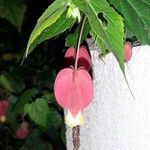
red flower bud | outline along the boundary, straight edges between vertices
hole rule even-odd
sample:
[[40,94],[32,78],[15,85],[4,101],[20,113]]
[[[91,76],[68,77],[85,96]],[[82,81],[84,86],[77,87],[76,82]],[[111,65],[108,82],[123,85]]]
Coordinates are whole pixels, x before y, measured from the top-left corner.
[[0,120],[1,122],[5,122],[6,120],[6,113],[8,108],[10,104],[9,101],[5,100],[1,100],[0,103]]
[[16,133],[16,137],[19,139],[25,139],[29,134],[29,126],[28,122],[23,121],[20,125],[21,126],[17,129]]
[[132,46],[130,42],[128,40],[125,44],[124,49],[124,61],[127,62],[131,59],[132,55]]

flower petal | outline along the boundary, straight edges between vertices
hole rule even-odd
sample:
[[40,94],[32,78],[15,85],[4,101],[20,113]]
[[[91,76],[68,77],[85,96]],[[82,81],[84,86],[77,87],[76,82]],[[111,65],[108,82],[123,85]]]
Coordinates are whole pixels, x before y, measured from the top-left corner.
[[16,133],[16,137],[19,139],[24,139],[29,135],[30,131],[29,130],[29,126],[28,122],[23,121],[20,125],[21,126],[17,129]]
[[80,67],[84,67],[87,71],[91,71],[90,70],[92,66],[92,63],[91,58],[88,52],[86,47],[82,46],[82,48],[81,46],[79,52],[78,65],[78,69]]
[[84,118],[81,110],[77,113],[76,117],[73,116],[69,110],[67,110],[67,113],[65,117],[65,122],[68,126],[72,128],[79,125],[83,125],[84,123]]
[[124,49],[124,54],[125,52],[124,56],[125,54],[124,58],[124,61],[127,62],[131,59],[132,55],[132,47],[131,43],[127,41],[125,44]]
[[74,48],[68,48],[66,52],[64,58],[65,56],[65,61],[67,66],[74,65],[75,57],[75,53],[76,53]]
[[7,108],[8,108],[10,104],[9,101],[5,100],[1,100],[0,103],[0,116],[6,115]]
[[[78,68],[83,67],[88,71],[90,71],[91,67],[92,67],[92,63],[91,58],[88,52],[86,47],[85,46],[81,46],[79,50],[78,63]],[[66,62],[67,66],[74,65],[75,60],[76,50],[73,48],[68,48],[66,52],[64,57],[65,57]]]
[[82,69],[74,70],[70,68],[65,68],[59,72],[55,80],[54,87],[54,93],[57,101],[59,105],[65,108],[76,110],[79,110],[88,106],[90,103],[92,99],[93,95],[93,87],[92,80],[89,74],[86,70]]

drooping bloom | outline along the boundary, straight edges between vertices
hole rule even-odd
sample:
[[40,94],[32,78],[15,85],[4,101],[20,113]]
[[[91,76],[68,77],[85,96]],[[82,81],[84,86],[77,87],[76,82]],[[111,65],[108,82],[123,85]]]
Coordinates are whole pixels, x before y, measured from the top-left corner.
[[30,131],[29,130],[29,126],[28,122],[24,121],[20,124],[20,125],[16,132],[16,137],[19,139],[24,139],[29,135]]
[[65,62],[67,66],[73,66],[74,64],[76,52],[74,48],[70,47],[72,48],[68,48],[65,54],[64,59],[65,57]]
[[76,115],[73,115],[69,109],[67,109],[66,112],[65,118],[65,122],[68,126],[72,128],[73,127],[80,125],[83,125],[84,123],[84,121],[83,110],[79,110]]
[[10,104],[9,101],[5,100],[1,100],[0,103],[0,120],[1,122],[5,122],[6,120],[6,113],[8,108]]
[[130,42],[128,41],[127,41],[124,46],[124,61],[127,62],[131,59],[132,55],[132,46]]
[[83,124],[84,121],[82,113],[83,109],[89,105],[92,99],[93,93],[93,86],[91,77],[88,72],[84,69],[77,69],[77,70],[70,68],[65,68],[59,72],[55,80],[54,87],[54,93],[58,104],[66,110],[66,115],[65,120],[66,124],[70,126],[70,127],[74,127],[74,126]]
[[[90,71],[91,67],[92,67],[92,63],[91,58],[85,46],[81,46],[79,50],[78,63],[78,68],[83,67],[88,71]],[[76,52],[74,48],[68,48],[66,52],[64,57],[65,57],[66,64],[69,66],[73,66],[74,65]]]
[[91,58],[85,46],[81,46],[79,52],[78,64],[78,68],[82,67],[86,67],[84,68],[88,71],[90,71],[91,67],[92,67],[92,63]]

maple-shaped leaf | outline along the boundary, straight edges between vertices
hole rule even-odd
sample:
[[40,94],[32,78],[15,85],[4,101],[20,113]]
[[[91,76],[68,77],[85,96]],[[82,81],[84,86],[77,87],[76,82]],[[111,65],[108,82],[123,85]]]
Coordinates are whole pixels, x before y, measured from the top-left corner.
[[73,3],[87,16],[89,24],[91,28],[93,38],[96,39],[100,40],[99,45],[98,45],[101,49],[102,51],[106,51],[102,48],[108,49],[108,50],[113,52],[114,55],[118,61],[123,72],[124,70],[124,52],[123,47],[124,27],[123,20],[121,16],[112,8],[106,0],[73,0]]
[[110,3],[113,4],[116,9],[123,15],[125,24],[127,28],[128,29],[144,44],[150,44],[150,0],[110,0]]

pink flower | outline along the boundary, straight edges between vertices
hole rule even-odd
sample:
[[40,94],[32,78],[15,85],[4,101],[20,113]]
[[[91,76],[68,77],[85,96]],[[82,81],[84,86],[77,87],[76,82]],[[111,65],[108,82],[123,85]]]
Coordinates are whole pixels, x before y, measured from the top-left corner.
[[70,47],[72,48],[68,48],[66,52],[64,58],[65,56],[65,61],[68,67],[69,66],[73,66],[74,64],[76,52],[74,48]]
[[16,133],[16,137],[19,139],[24,139],[29,135],[30,131],[29,130],[29,126],[28,122],[23,121],[20,125],[21,126],[17,129]]
[[6,120],[6,113],[8,108],[10,104],[7,100],[1,100],[0,103],[0,120],[1,122],[5,122]]
[[125,44],[124,49],[124,61],[127,62],[131,59],[132,55],[132,46],[130,42],[128,40]]
[[[79,51],[78,64],[78,68],[83,67],[88,71],[90,71],[90,70],[92,66],[92,62],[89,54],[85,46],[81,46]],[[65,57],[66,63],[68,66],[72,66],[74,65],[76,52],[74,48],[68,48],[65,54]]]
[[[84,121],[82,113],[82,110],[89,105],[92,99],[93,95],[93,85],[92,80],[88,72],[84,69],[80,69],[80,68],[76,70],[71,68],[65,68],[59,72],[55,80],[54,87],[54,93],[58,104],[66,110],[66,124],[67,124],[72,127],[74,126],[83,124]],[[75,121],[69,121],[68,118],[69,118]]]

